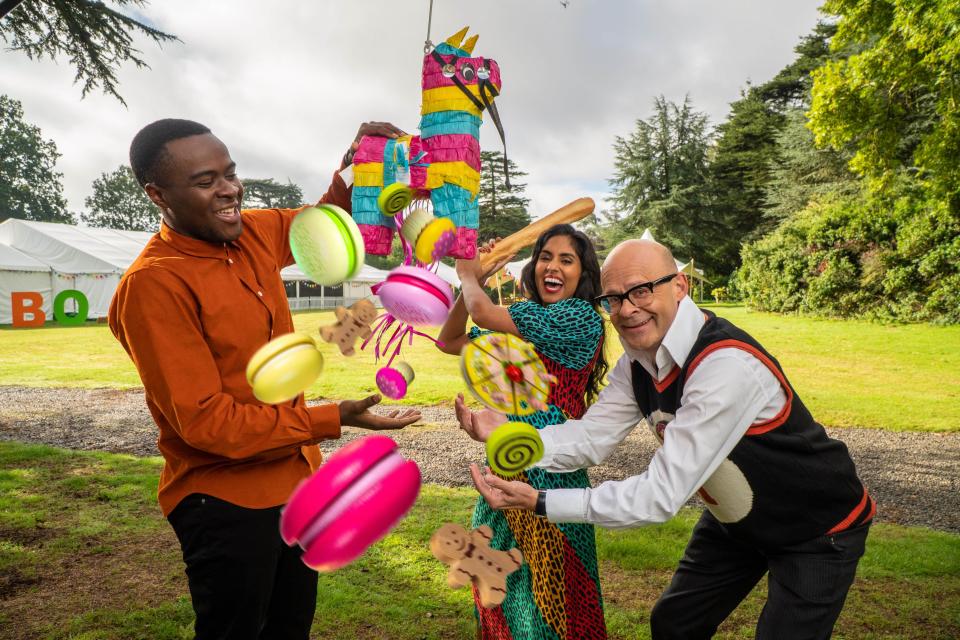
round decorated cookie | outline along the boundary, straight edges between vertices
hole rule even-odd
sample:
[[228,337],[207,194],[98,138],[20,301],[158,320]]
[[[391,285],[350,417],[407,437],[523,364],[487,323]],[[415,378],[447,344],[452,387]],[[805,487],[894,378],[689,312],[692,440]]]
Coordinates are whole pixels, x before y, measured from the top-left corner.
[[461,373],[470,392],[484,405],[498,412],[516,415],[528,415],[537,411],[546,410],[550,388],[555,380],[547,371],[532,345],[514,335],[505,333],[489,333],[474,339],[465,346],[461,355]]

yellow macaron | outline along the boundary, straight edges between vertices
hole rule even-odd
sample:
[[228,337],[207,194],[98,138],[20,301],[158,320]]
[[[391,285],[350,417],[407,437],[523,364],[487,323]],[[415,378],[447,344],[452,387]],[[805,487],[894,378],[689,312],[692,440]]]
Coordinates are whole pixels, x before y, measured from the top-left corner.
[[288,401],[296,397],[312,384],[323,370],[323,357],[311,336],[301,333],[290,333],[275,338],[258,349],[251,358],[246,369],[246,377],[257,399],[268,404],[275,404]]

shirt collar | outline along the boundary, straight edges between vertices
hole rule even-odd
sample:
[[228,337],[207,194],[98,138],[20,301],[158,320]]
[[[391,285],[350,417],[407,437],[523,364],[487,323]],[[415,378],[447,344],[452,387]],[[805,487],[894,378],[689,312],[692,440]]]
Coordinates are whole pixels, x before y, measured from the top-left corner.
[[686,360],[705,322],[704,315],[688,295],[683,297],[679,304],[677,314],[658,348],[654,362],[643,352],[633,349],[621,337],[620,340],[626,354],[633,360],[639,362],[657,381],[665,378],[675,366],[681,366]]
[[175,231],[166,223],[162,221],[159,233],[161,239],[170,246],[179,252],[198,257],[222,259],[227,257],[227,243],[213,243],[186,236]]

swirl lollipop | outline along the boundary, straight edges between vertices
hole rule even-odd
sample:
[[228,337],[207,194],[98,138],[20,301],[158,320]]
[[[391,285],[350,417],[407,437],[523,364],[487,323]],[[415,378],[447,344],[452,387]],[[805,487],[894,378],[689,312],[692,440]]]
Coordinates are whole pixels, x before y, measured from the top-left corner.
[[[478,337],[466,345],[461,355],[461,372],[469,390],[484,405],[496,411],[518,415],[528,415],[547,408],[550,385],[555,382],[530,344],[511,334],[493,333]],[[543,456],[543,445],[535,428],[528,424],[519,422],[508,422],[495,430],[487,440],[486,451],[491,469],[507,478],[516,474],[538,461]]]
[[491,469],[506,477],[515,476],[542,458],[544,450],[542,441],[536,429],[531,425],[519,422],[509,422],[500,426],[491,434],[486,443],[486,452]]
[[377,203],[379,208],[384,215],[391,217],[395,215],[409,205],[413,197],[413,190],[403,183],[393,183],[383,189],[377,199]]

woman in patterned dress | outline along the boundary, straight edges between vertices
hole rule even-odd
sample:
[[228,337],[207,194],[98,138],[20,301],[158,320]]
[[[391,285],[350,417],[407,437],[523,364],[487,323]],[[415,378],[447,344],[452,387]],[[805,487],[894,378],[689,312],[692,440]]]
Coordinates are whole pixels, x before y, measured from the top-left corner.
[[[598,261],[591,240],[568,224],[552,226],[540,236],[521,275],[522,288],[529,299],[504,308],[491,302],[479,282],[490,274],[482,274],[478,259],[456,261],[463,290],[439,336],[445,352],[457,355],[468,341],[486,330],[511,333],[533,344],[549,372],[558,378],[548,398],[548,409],[528,416],[507,416],[508,420],[527,422],[538,429],[584,415],[587,404],[595,398],[607,366],[603,351],[604,325],[591,300],[601,293]],[[474,528],[486,524],[492,528],[494,549],[520,548],[526,563],[508,578],[506,600],[496,608],[484,609],[475,594],[479,638],[486,640],[590,640],[606,638],[593,525],[577,523],[552,523],[527,511],[493,511],[483,497],[478,498],[472,522]],[[590,487],[585,469],[569,473],[551,473],[534,467],[513,478],[528,482],[537,489]],[[466,334],[468,313],[477,326]],[[466,411],[461,394],[457,399],[458,412]]]

